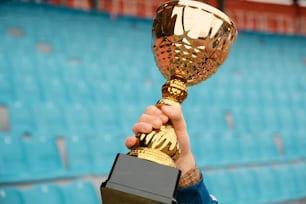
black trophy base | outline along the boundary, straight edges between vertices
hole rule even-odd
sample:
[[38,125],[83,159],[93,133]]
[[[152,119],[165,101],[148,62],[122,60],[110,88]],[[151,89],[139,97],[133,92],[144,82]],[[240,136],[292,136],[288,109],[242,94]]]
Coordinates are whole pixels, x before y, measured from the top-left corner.
[[172,204],[177,203],[175,199],[175,195],[180,176],[180,170],[153,162],[123,154],[117,154],[116,158],[109,176],[107,180],[101,184],[101,188],[102,204],[155,204],[159,203],[166,204]]

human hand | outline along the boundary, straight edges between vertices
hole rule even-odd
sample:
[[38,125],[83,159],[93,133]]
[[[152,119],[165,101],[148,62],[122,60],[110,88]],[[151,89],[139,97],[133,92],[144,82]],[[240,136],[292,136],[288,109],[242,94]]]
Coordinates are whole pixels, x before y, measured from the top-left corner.
[[[142,133],[150,133],[154,129],[160,129],[160,127],[170,121],[175,131],[181,151],[179,158],[176,162],[176,167],[181,170],[181,175],[183,175],[191,169],[195,168],[196,166],[194,157],[191,151],[189,138],[185,121],[181,108],[180,104],[176,104],[171,106],[163,105],[159,108],[155,106],[148,106],[144,112],[140,117],[138,121],[133,127],[133,131],[135,134]],[[125,145],[130,149],[138,146],[138,139],[134,136],[126,137]]]

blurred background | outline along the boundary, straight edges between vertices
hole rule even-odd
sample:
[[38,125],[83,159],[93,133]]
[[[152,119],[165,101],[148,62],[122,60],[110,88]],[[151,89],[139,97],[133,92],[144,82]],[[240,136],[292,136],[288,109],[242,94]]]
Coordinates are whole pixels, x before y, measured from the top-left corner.
[[[161,87],[165,80],[155,65],[151,49],[151,34],[152,18],[157,7],[164,0],[60,0],[8,1],[1,0],[0,5],[0,204],[36,204],[40,203],[77,204],[100,204],[99,185],[106,179],[117,153],[127,153],[124,142],[126,136],[133,135],[131,128],[147,105],[154,104],[161,96]],[[222,10],[231,17],[239,29],[239,34],[228,58],[216,74],[203,83],[189,88],[189,96],[183,105],[192,145],[199,168],[203,171],[204,179],[210,192],[216,196],[221,204],[254,203],[306,203],[306,13],[306,1],[274,0],[249,1],[243,0],[210,0],[205,2]]]

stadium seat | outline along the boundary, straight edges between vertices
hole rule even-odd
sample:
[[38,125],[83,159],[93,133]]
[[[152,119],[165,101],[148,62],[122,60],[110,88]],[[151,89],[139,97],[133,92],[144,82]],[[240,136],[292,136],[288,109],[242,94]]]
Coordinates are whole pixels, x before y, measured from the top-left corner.
[[22,190],[22,195],[24,199],[24,204],[43,203],[48,204],[52,204],[56,203],[60,204],[65,203],[63,199],[63,196],[60,187],[52,184],[40,184],[42,185],[38,185],[32,186],[26,189]]
[[25,75],[19,76],[15,74],[15,78],[13,78],[14,84],[15,85],[13,90],[14,92],[14,99],[17,101],[24,101],[30,103],[40,101],[41,98],[40,93],[41,92],[40,87],[38,81],[34,76],[30,75]]
[[1,161],[0,170],[0,179],[1,183],[14,182],[19,182],[23,180],[27,177],[28,168],[27,164],[25,147],[24,146],[20,139],[15,137],[6,136],[1,138],[0,139],[0,163]]
[[292,166],[288,165],[282,165],[280,166],[276,166],[275,169],[275,173],[279,180],[281,191],[278,198],[281,200],[285,201],[289,201],[291,199],[296,199],[300,198],[299,195],[299,188],[300,186],[298,184],[296,171],[294,171]]
[[93,124],[92,119],[90,115],[91,114],[86,106],[81,103],[75,102],[77,103],[66,103],[63,107],[63,111],[62,116],[64,119],[67,125],[67,130],[73,133],[79,133],[91,131],[93,127]]
[[274,135],[269,132],[262,132],[256,135],[259,146],[258,145],[259,150],[259,154],[258,156],[260,159],[261,163],[265,163],[276,162],[281,160],[281,155],[280,153],[277,145],[274,138],[275,135]]
[[213,195],[218,199],[219,203],[225,203],[229,204],[234,203],[232,204],[237,203],[237,193],[234,187],[233,179],[231,175],[227,170],[222,169],[220,170],[215,170],[204,172],[204,179],[208,188],[209,192]]
[[61,156],[58,149],[54,138],[49,138],[39,137],[35,138],[31,137],[27,139],[24,139],[23,143],[24,145],[27,157],[26,156],[28,166],[27,170],[28,176],[27,180],[41,180],[51,178],[56,178],[64,176],[65,171],[63,163],[61,159]]
[[241,156],[242,154],[240,146],[243,145],[243,144],[239,142],[239,136],[238,136],[233,133],[226,133],[228,134],[223,134],[219,140],[220,144],[218,146],[218,150],[216,151],[220,151],[223,159],[220,161],[219,162],[220,164],[225,165],[237,164],[241,163]]
[[260,153],[260,148],[261,144],[259,142],[257,135],[249,133],[244,133],[239,135],[239,139],[241,152],[241,157],[240,159],[241,163],[246,164],[257,164],[261,162],[261,157],[259,157]]
[[[34,127],[33,133],[43,134],[46,133],[50,136],[52,135],[56,136],[57,135],[65,135],[66,132],[67,134],[68,128],[67,123],[64,112],[65,109],[64,109],[63,105],[56,103],[52,101],[46,101],[48,102],[43,102],[30,104],[31,109],[33,110],[33,115],[30,117],[33,117],[34,125],[35,129]],[[35,136],[38,134],[34,134]]]
[[11,101],[13,97],[11,91],[12,83],[11,85],[10,74],[4,69],[9,69],[4,66],[6,65],[0,64],[1,68],[0,75],[0,103],[6,103]]
[[236,203],[259,203],[260,201],[260,194],[258,186],[258,179],[252,167],[248,168],[242,168],[230,170],[230,174],[232,178],[234,183],[232,188],[234,188],[237,194],[237,199]]
[[18,189],[6,187],[4,188],[0,188],[0,203],[3,204],[24,204],[24,201],[21,193]]
[[123,144],[124,144],[124,138],[128,135],[122,131],[117,131],[119,132],[108,132],[110,133],[105,132],[101,132],[95,133],[91,135],[87,135],[87,139],[90,151],[90,155],[91,167],[91,172],[95,175],[103,175],[109,172],[115,159],[117,153],[121,153],[125,154],[128,151]]
[[306,175],[306,166],[305,162],[301,162],[303,163],[299,163],[292,165],[292,170],[293,175],[295,175],[297,183],[296,185],[295,196],[298,198],[304,198],[306,195],[306,193],[304,189],[306,188],[306,181],[305,183]]
[[280,196],[282,195],[280,180],[280,179],[277,175],[275,169],[275,167],[271,167],[267,166],[268,167],[259,167],[254,169],[257,179],[258,177],[258,183],[260,195],[259,193],[260,202],[258,203],[277,202],[281,200]]
[[61,188],[63,195],[64,200],[63,204],[67,204],[71,203],[80,204],[88,203],[93,204],[100,204],[101,202],[97,191],[91,183],[84,181],[76,181],[62,186]]
[[225,163],[224,160],[224,155],[222,155],[220,150],[220,146],[222,142],[222,137],[219,135],[215,133],[207,133],[200,131],[192,131],[188,134],[190,134],[191,147],[196,158],[198,166],[201,167],[211,167],[221,165]]
[[77,101],[84,104],[91,104],[93,100],[93,96],[91,89],[87,83],[83,80],[78,79],[74,80],[70,79],[71,80],[66,81],[66,84],[68,100],[71,104],[72,103]]
[[109,132],[118,130],[118,128],[121,128],[119,118],[120,116],[117,109],[116,104],[102,103],[100,104],[96,104],[90,107],[89,113],[92,119],[93,126],[95,130],[99,132],[103,131],[104,132]]
[[67,137],[65,141],[66,146],[67,164],[67,176],[77,176],[89,174],[91,170],[91,164],[90,151],[87,139],[84,137],[78,135],[72,134]]
[[281,134],[281,136],[284,148],[284,156],[288,159],[298,159],[303,157],[302,148],[300,145],[300,143],[304,143],[303,142],[299,140],[298,133],[299,132],[287,131],[288,132],[283,131]]
[[304,129],[300,129],[300,130],[296,132],[297,137],[296,137],[298,142],[297,147],[299,149],[300,155],[302,155],[304,159],[306,156],[306,147],[305,149],[306,143],[306,135],[304,131]]
[[55,77],[51,76],[47,78],[46,79],[42,78],[42,89],[45,90],[42,94],[42,100],[45,102],[51,101],[57,104],[64,104],[66,103],[68,99],[67,92],[65,85],[62,79],[57,76]]
[[33,116],[33,110],[25,103],[20,101],[16,101],[12,103],[9,103],[8,105],[9,121],[11,131],[15,132],[24,133],[29,133],[33,130],[34,130],[33,118],[30,116]]

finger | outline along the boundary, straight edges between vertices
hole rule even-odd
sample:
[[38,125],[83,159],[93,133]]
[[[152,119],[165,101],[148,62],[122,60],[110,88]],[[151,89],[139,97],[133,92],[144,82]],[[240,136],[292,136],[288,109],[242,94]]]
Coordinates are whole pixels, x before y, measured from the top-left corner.
[[146,108],[144,111],[145,114],[153,115],[157,115],[162,114],[162,111],[157,107],[153,105],[151,105],[147,107]]
[[153,128],[158,129],[162,126],[163,122],[161,118],[157,116],[153,115],[144,114],[139,118],[139,122],[144,123],[150,124]]
[[139,122],[135,124],[132,129],[135,134],[142,133],[148,133],[152,131],[153,129],[152,125],[144,122]]
[[150,115],[153,116],[160,118],[160,120],[161,120],[163,124],[167,122],[168,121],[168,117],[156,106],[150,105],[152,106],[149,106],[145,109],[144,114]]
[[130,136],[126,138],[125,143],[126,147],[129,149],[131,149],[137,146],[138,146],[138,139],[134,136]]

